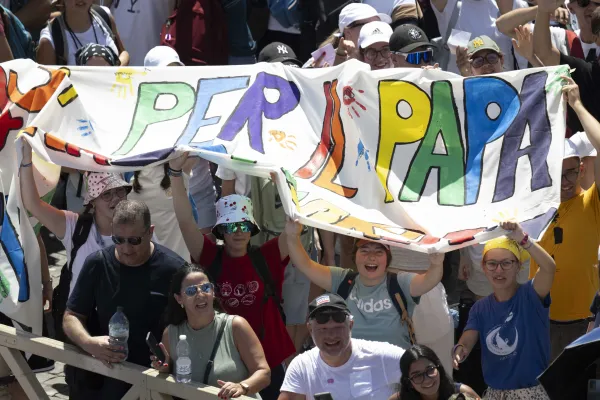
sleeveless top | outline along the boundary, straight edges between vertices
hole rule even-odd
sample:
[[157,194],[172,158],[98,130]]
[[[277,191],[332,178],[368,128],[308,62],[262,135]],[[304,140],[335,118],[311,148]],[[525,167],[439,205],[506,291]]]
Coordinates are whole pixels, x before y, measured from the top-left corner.
[[[215,317],[211,324],[199,330],[194,330],[188,325],[187,321],[177,326],[169,325],[168,332],[172,363],[177,361],[176,347],[179,340],[179,335],[186,335],[191,350],[192,374],[192,380],[199,383],[203,381],[206,365],[214,347],[218,329],[222,324],[226,324],[221,341],[214,360],[214,364],[207,383],[208,385],[218,387],[217,380],[238,383],[250,377],[248,370],[243,362],[235,344],[232,329],[232,320],[236,316],[215,312]],[[255,395],[249,397],[261,398]]]

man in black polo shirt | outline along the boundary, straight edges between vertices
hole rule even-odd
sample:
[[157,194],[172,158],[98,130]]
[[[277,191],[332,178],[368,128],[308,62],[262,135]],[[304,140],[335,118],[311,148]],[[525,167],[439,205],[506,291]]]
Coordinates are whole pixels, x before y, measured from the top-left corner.
[[[162,332],[165,327],[162,321],[163,312],[166,307],[172,275],[185,264],[184,260],[173,252],[151,240],[154,228],[151,224],[149,208],[143,202],[127,200],[119,203],[114,211],[113,224],[113,246],[107,247],[88,257],[68,301],[63,323],[64,331],[72,342],[88,353],[108,364],[123,361],[123,354],[109,344],[108,325],[118,306],[122,306],[129,321],[128,357],[126,361],[145,366],[150,366],[150,352],[145,342],[146,335],[150,331],[158,338],[162,336]],[[68,379],[71,399],[120,399],[129,389],[129,384],[104,377],[103,382],[92,385],[84,380]]]
[[[600,120],[600,66],[597,59],[591,62],[562,54],[552,46],[549,21],[555,10],[563,2],[560,0],[538,0],[538,6],[534,34],[534,52],[543,64],[543,65],[548,66],[563,64],[569,65],[571,69],[576,69],[572,73],[572,77],[579,87],[582,102],[586,109],[598,120]],[[567,117],[567,122],[569,127],[573,133],[583,131],[581,124],[575,112],[569,106]],[[597,19],[600,16],[596,11],[592,17]],[[596,7],[595,2],[590,2],[589,7]],[[592,20],[592,26],[594,26],[594,20]]]

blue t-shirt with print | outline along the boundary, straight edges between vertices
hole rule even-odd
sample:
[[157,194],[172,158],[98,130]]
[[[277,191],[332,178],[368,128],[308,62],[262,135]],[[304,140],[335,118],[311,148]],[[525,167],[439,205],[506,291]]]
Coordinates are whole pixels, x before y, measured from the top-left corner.
[[532,387],[538,385],[537,377],[548,367],[550,359],[549,309],[551,301],[549,294],[545,299],[541,300],[533,288],[533,279],[521,286],[510,300],[498,303],[493,294],[476,302],[470,311],[468,321],[464,331],[473,330],[478,331],[482,349],[482,365],[485,382],[492,388],[500,390],[512,390]]

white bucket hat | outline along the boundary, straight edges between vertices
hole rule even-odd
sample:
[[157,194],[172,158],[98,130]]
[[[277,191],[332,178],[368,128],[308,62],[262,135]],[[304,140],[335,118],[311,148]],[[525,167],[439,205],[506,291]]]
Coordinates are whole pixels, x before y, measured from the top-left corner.
[[253,216],[253,207],[252,202],[248,197],[236,194],[223,197],[219,199],[216,205],[216,214],[217,220],[212,232],[219,239],[223,239],[223,236],[218,227],[223,224],[241,222],[250,222],[253,224],[252,235],[253,236],[260,232]]
[[587,136],[586,132],[578,132],[568,139],[576,146],[577,152],[581,158],[590,157],[597,157],[597,152]]
[[580,158],[577,147],[575,145],[570,139],[566,138],[566,140],[565,138],[563,161],[564,159],[573,158]]
[[105,172],[87,172],[85,176],[86,180],[87,191],[84,200],[84,206],[89,204],[90,202],[98,197],[103,193],[109,190],[120,187],[126,187],[128,194],[131,190],[132,186],[126,182],[124,180],[120,174],[117,174]]

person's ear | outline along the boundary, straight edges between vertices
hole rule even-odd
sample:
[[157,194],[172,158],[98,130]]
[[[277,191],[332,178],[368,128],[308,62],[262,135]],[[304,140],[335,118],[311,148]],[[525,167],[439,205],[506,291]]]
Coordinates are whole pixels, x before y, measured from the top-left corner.
[[174,294],[173,295],[178,304],[182,305],[183,303],[183,299],[181,295],[176,293]]
[[151,225],[149,229],[149,235],[151,236],[153,235],[155,226],[153,225]]

